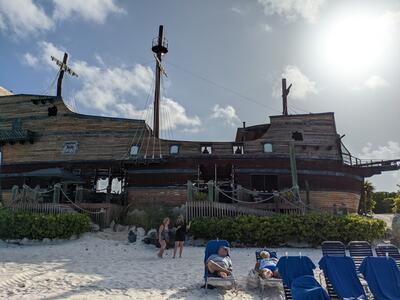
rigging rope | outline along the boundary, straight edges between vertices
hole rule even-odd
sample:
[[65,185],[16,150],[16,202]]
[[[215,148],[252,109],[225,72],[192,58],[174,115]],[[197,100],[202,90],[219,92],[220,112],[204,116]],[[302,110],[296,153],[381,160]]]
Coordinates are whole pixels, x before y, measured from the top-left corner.
[[86,213],[96,215],[100,214],[104,214],[106,212],[104,211],[94,212],[87,210],[83,208],[82,208],[73,202],[66,194],[63,189],[60,189],[63,195],[64,195],[68,202],[70,202],[73,206],[82,211]]

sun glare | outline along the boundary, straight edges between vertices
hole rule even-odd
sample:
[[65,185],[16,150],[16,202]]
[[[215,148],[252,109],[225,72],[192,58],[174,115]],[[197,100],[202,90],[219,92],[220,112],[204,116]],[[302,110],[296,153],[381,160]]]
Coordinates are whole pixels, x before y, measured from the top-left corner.
[[388,45],[388,27],[383,17],[364,16],[360,15],[340,18],[331,23],[323,35],[323,53],[326,62],[330,65],[330,69],[338,71],[344,75],[350,75],[359,74],[369,70],[375,67],[381,63]]

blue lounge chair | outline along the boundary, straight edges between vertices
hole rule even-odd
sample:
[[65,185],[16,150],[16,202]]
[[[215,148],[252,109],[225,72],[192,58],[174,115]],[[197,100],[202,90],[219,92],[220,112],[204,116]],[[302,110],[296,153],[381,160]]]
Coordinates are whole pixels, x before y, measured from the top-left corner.
[[395,260],[398,266],[400,266],[400,254],[399,249],[395,246],[391,244],[378,244],[376,248],[375,249],[377,256],[382,256],[386,257],[386,255],[387,255]]
[[373,256],[373,254],[371,246],[367,241],[353,241],[349,242],[348,247],[350,255],[353,259],[356,267],[357,272],[359,272],[359,268],[364,258],[369,256]]
[[209,274],[208,268],[206,264],[208,259],[211,255],[216,254],[218,253],[218,249],[222,246],[226,246],[228,247],[230,246],[228,241],[224,240],[211,240],[207,242],[205,252],[204,262],[205,270],[204,274],[205,284],[206,291],[209,285],[216,287],[232,287],[236,285],[234,276],[232,275],[227,278],[222,278],[210,273]]
[[[314,277],[314,272],[315,266],[313,262],[308,257],[304,256],[282,256],[278,262],[278,269],[281,277],[283,281],[284,290],[286,299],[308,299],[306,298],[301,298],[308,288],[310,290],[310,283],[311,283],[309,279],[305,279],[304,282],[299,278],[306,276]],[[319,285],[315,285],[312,289],[322,289],[322,287],[317,283]],[[310,298],[313,299],[330,299],[329,298],[322,298]],[[295,285],[292,284],[297,280]],[[296,289],[293,292],[292,288]],[[325,293],[322,292],[321,295]]]
[[327,292],[322,288],[318,282],[313,276],[309,275],[305,275],[297,278],[293,280],[291,288],[293,300],[329,300],[330,298]]
[[[342,242],[338,241],[324,241],[321,245],[323,256],[336,256],[341,257],[346,256],[346,251],[345,246]],[[327,290],[330,297],[334,299],[337,299],[338,297],[335,292],[331,283],[327,277],[325,277],[325,281]]]
[[390,257],[366,257],[363,261],[360,267],[360,271],[368,283],[370,289],[376,300],[400,300],[400,272],[398,268],[394,259]]
[[354,262],[352,258],[347,256],[342,257],[336,256],[323,256],[319,263],[320,268],[323,272],[326,279],[328,279],[332,286],[334,291],[339,299],[368,299],[365,292],[363,287],[358,277],[356,269]]

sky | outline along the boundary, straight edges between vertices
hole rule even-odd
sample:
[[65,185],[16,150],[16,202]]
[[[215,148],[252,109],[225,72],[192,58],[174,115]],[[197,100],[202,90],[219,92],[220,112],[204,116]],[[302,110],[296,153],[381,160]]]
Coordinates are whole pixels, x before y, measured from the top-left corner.
[[[281,114],[280,81],[283,76],[293,85],[289,95],[289,113],[335,112],[338,133],[345,136],[342,140],[353,155],[367,159],[389,159],[400,158],[400,81],[400,0],[394,0],[203,0],[148,0],[144,1],[112,0],[50,0],[44,1],[22,0],[0,0],[0,85],[16,93],[43,94],[55,94],[55,80],[58,70],[50,55],[61,59],[65,50],[69,55],[69,64],[79,77],[65,76],[63,87],[63,99],[72,110],[86,114],[145,119],[151,124],[155,64],[151,46],[152,39],[158,35],[158,25],[163,24],[169,51],[163,58],[165,73],[162,83],[161,120],[161,138],[229,141],[234,140],[236,129],[244,120],[248,126],[268,122],[268,116]],[[389,172],[371,178],[377,189],[393,191],[400,182],[400,172]]]

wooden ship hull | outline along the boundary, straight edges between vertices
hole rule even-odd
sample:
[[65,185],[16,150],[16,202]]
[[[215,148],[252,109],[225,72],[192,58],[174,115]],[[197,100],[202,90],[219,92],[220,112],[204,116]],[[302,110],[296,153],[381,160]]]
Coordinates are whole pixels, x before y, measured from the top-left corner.
[[[61,96],[61,85],[64,72],[76,75],[67,65],[67,53],[62,62],[52,57],[61,68],[57,88],[57,96],[33,95],[7,93],[0,97],[0,145],[1,149],[0,180],[1,196],[5,203],[12,201],[12,188],[25,186],[51,189],[55,183],[61,183],[66,197],[85,202],[101,202],[140,207],[153,203],[184,204],[188,197],[188,182],[198,187],[212,181],[218,186],[224,186],[227,194],[221,195],[219,200],[225,202],[236,200],[265,209],[276,204],[257,201],[257,194],[274,193],[296,187],[298,196],[311,209],[332,211],[334,207],[345,206],[349,212],[357,212],[364,179],[382,172],[399,169],[399,161],[362,161],[352,156],[343,145],[336,129],[334,114],[330,112],[326,113],[291,115],[287,114],[287,98],[290,88],[286,88],[286,81],[282,80],[283,114],[269,117],[271,122],[254,126],[238,128],[235,139],[230,142],[198,142],[160,139],[159,135],[160,81],[163,70],[161,63],[162,55],[168,53],[167,44],[160,25],[159,35],[153,42],[152,49],[156,57],[156,65],[154,101],[154,122],[152,128],[143,120],[135,120],[84,115],[73,112],[64,103]],[[108,182],[104,193],[100,193],[98,181],[104,179]],[[112,194],[114,181],[120,187]],[[234,189],[248,192],[235,194]]]
[[[99,179],[117,179],[123,182],[122,191],[124,196],[119,200],[120,204],[144,205],[156,202],[176,205],[185,204],[187,195],[186,186],[188,181],[194,182],[215,180],[223,182],[232,182],[249,190],[266,191],[283,190],[292,186],[291,167],[289,153],[289,144],[294,146],[300,194],[314,208],[332,210],[333,206],[345,204],[350,211],[355,212],[358,206],[364,178],[389,170],[397,169],[398,165],[393,163],[364,165],[344,152],[336,127],[333,113],[272,116],[270,124],[239,128],[233,142],[197,142],[156,139],[151,129],[144,121],[82,115],[69,110],[60,97],[32,95],[11,95],[0,97],[0,138],[2,158],[1,175],[2,194],[4,201],[11,201],[11,187],[24,185],[46,187],[57,182],[71,182],[93,191]],[[135,143],[134,135],[141,135],[140,144]],[[146,149],[144,145],[151,143],[157,146]],[[53,174],[55,170],[62,170],[65,174]],[[56,116],[50,113],[55,106],[57,110]],[[138,153],[131,153],[133,146]],[[68,181],[68,175],[76,177]],[[203,153],[206,147],[210,153]]]

